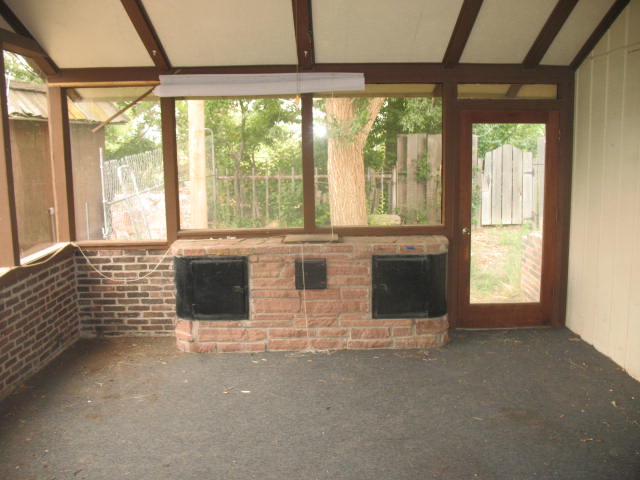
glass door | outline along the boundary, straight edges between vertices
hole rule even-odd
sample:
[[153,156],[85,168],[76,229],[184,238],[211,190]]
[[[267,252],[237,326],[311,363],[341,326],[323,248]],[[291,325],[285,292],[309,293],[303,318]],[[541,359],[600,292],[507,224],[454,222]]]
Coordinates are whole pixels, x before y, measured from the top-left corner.
[[550,142],[551,131],[556,129],[557,122],[550,121],[551,112],[507,111],[468,111],[463,113],[460,185],[460,212],[459,239],[461,251],[460,327],[497,327],[543,325],[549,322],[549,304],[552,288],[546,280],[549,274],[548,261],[551,257],[552,244],[546,238],[550,233],[547,226],[548,198],[549,193],[545,181],[550,162],[555,162],[555,142]]

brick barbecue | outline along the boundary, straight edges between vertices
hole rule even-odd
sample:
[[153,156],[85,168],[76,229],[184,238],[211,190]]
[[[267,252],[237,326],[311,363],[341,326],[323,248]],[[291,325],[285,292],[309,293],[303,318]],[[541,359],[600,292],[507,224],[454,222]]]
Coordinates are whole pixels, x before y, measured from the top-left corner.
[[[447,343],[448,320],[444,311],[432,319],[426,314],[412,319],[401,315],[396,318],[372,318],[372,257],[383,255],[401,256],[438,255],[446,254],[448,247],[447,238],[439,236],[419,236],[389,237],[343,237],[339,243],[285,243],[281,237],[242,239],[180,240],[173,244],[171,253],[179,257],[209,258],[246,257],[248,269],[248,311],[245,319],[226,320],[218,315],[215,320],[198,320],[177,318],[175,328],[178,348],[187,352],[242,352],[387,348],[405,349],[437,347]],[[295,272],[296,260],[326,259],[326,288],[312,289],[296,289]]]

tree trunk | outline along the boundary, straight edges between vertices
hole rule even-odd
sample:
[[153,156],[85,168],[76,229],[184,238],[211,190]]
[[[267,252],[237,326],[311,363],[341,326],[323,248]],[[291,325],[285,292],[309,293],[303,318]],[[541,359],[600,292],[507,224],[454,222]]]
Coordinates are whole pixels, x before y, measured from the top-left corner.
[[204,229],[208,228],[208,217],[206,183],[206,166],[204,116],[204,100],[188,100],[188,107],[189,158],[191,215],[190,228],[200,229]]
[[371,98],[366,107],[368,115],[363,126],[356,125],[358,110],[352,98],[326,98],[326,111],[327,121],[332,131],[328,139],[328,171],[330,212],[332,225],[368,225],[366,202],[364,158],[364,147],[368,135],[378,113],[384,102],[385,98]]

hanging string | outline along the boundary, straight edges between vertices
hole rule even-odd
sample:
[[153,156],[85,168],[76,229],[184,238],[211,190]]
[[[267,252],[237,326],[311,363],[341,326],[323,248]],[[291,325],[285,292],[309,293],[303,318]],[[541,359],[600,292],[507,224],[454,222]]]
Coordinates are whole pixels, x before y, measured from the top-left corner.
[[125,278],[119,279],[112,276],[106,275],[95,267],[79,245],[75,243],[71,243],[71,245],[77,248],[91,269],[101,277],[115,283],[127,284],[136,282],[144,279],[149,277],[156,271],[166,258],[171,250],[170,246],[165,252],[160,259],[153,268],[143,275],[139,275],[133,278]]
[[43,259],[38,261],[26,263],[22,265],[8,268],[4,273],[5,274],[13,270],[20,268],[27,269],[46,264],[56,257],[59,254],[67,247],[70,246],[77,248],[87,263],[93,271],[101,277],[115,283],[127,284],[142,280],[151,276],[159,267],[164,261],[172,249],[168,248],[153,268],[143,275],[139,275],[134,278],[125,278],[119,279],[105,274],[96,268],[91,262],[89,258],[78,244],[74,242],[60,244],[54,251],[48,252],[44,255]]

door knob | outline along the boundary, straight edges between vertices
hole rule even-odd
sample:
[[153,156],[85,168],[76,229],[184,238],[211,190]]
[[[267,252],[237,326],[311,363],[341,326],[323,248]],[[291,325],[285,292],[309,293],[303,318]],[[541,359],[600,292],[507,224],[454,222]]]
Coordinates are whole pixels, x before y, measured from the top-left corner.
[[465,235],[470,236],[471,234],[471,229],[468,227],[463,227],[462,230],[462,234]]

